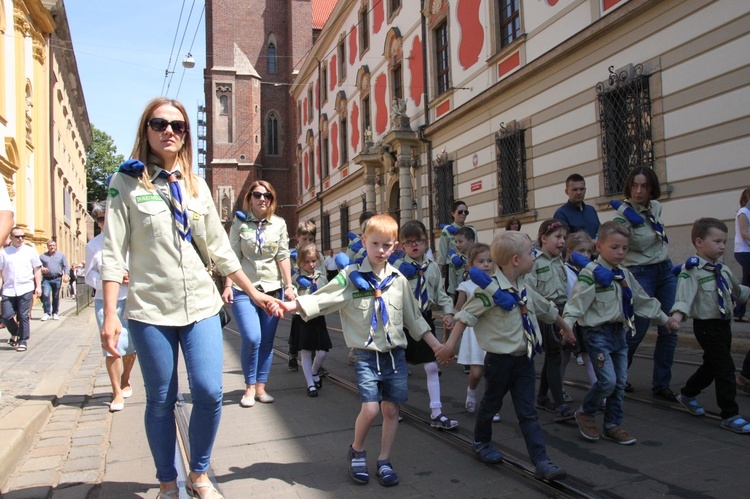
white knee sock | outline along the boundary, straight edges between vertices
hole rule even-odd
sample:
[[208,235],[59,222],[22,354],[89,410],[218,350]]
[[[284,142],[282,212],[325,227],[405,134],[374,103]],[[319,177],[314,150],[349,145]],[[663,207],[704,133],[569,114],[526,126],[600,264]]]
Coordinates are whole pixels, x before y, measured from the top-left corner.
[[320,379],[318,373],[325,359],[327,352],[318,349],[315,353],[315,357],[312,364],[313,381],[319,381]]
[[431,417],[435,418],[440,415],[442,406],[440,398],[440,386],[438,368],[437,362],[430,362],[423,365],[426,373],[427,388],[430,401]]
[[312,366],[312,350],[300,350],[302,368],[306,383],[306,387],[314,386],[313,378],[312,375],[313,371]]

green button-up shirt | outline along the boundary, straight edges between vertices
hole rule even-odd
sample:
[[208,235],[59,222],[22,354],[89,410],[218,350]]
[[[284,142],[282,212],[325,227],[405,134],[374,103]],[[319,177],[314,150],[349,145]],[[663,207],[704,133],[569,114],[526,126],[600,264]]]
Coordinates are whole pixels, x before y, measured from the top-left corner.
[[[257,244],[258,218],[250,211],[247,215],[247,220],[244,221],[235,216],[229,235],[231,247],[240,261],[243,270],[255,286],[260,285],[265,293],[280,289],[283,285],[281,272],[277,263],[290,257],[286,222],[280,217],[273,214],[269,220],[262,221],[263,243],[260,249]],[[240,289],[235,284],[235,289]]]
[[662,210],[661,204],[657,201],[651,200],[648,207],[632,202],[634,211],[644,218],[644,223],[635,226],[619,213],[614,217],[615,221],[629,228],[630,233],[629,242],[629,250],[624,259],[622,265],[628,267],[654,264],[664,262],[668,257],[668,246],[658,235],[652,227],[645,210],[649,209],[657,221],[664,226],[660,217]]
[[567,273],[563,261],[559,256],[555,257],[551,257],[542,251],[540,251],[535,260],[531,271],[526,277],[526,283],[547,299],[552,300],[556,305],[560,306],[564,305],[567,300]]
[[[563,318],[571,328],[577,322],[580,326],[591,327],[609,323],[625,322],[622,299],[622,289],[620,284],[616,281],[605,287],[595,282],[592,271],[585,268],[580,271],[571,296],[564,309]],[[654,320],[660,325],[666,324],[668,317],[662,310],[660,302],[646,293],[634,277],[631,272],[620,266],[625,276],[625,280],[633,293],[633,303],[636,315]],[[614,267],[600,257],[595,262],[612,271]]]
[[[690,317],[694,319],[721,319],[718,300],[718,286],[715,273],[705,268],[706,260],[699,258],[699,265],[690,269],[683,268],[678,276],[675,303],[670,313],[677,311],[682,313],[686,317]],[[729,285],[731,293],[730,303],[724,303],[727,314],[731,314],[736,303],[745,303],[750,296],[750,288],[741,285],[739,280],[726,265],[722,265],[721,272]]]
[[[116,172],[110,182],[107,201],[107,220],[104,230],[101,270],[101,280],[121,282],[127,268],[130,274],[129,285],[125,314],[126,318],[156,325],[183,326],[215,315],[222,306],[221,298],[213,281],[191,243],[182,239],[177,232],[171,208],[156,191],[147,189],[140,179]],[[217,269],[223,276],[240,270],[240,263],[231,248],[212,199],[211,193],[203,178],[198,178],[198,197],[190,197],[182,179],[180,181],[182,192],[186,201],[192,237],[205,256],[209,254]],[[166,179],[156,178],[161,169],[153,166],[154,174],[151,180],[166,198],[171,198]]]
[[425,332],[432,331],[422,316],[417,303],[413,296],[407,279],[393,268],[390,264],[386,264],[386,275],[396,272],[397,276],[382,294],[387,306],[389,317],[389,332],[392,343],[388,343],[382,321],[378,320],[373,336],[373,341],[368,345],[371,320],[375,304],[374,290],[361,291],[350,281],[349,274],[357,269],[362,273],[373,271],[369,261],[366,257],[360,266],[350,265],[344,269],[324,287],[319,289],[315,294],[297,298],[300,307],[299,314],[305,321],[317,316],[340,311],[343,332],[346,345],[351,348],[374,350],[380,352],[386,352],[398,347],[405,348],[407,344],[404,327],[408,329],[410,335],[419,342]]
[[[484,289],[477,287],[473,295],[466,303],[460,312],[456,314],[455,319],[473,327],[480,348],[487,352],[499,354],[526,355],[526,343],[524,332],[522,313],[518,306],[508,311],[496,305],[492,297]],[[510,283],[505,275],[498,268],[493,276],[501,289],[520,294],[525,287],[527,294],[527,306],[529,315],[534,328],[537,340],[541,346],[542,340],[537,319],[547,323],[553,323],[559,315],[556,305],[540,295],[525,283],[525,276],[519,276],[516,288]]]

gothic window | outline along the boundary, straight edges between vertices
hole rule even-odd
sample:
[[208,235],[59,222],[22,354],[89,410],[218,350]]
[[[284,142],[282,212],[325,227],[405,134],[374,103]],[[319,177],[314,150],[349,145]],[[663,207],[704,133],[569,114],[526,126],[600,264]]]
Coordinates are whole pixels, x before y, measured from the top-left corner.
[[279,154],[279,144],[278,121],[277,115],[273,112],[269,114],[267,121],[267,128],[266,133],[267,137],[266,152],[269,155],[275,156]]
[[267,49],[267,69],[269,74],[277,74],[277,63],[276,46],[274,42],[269,42]]

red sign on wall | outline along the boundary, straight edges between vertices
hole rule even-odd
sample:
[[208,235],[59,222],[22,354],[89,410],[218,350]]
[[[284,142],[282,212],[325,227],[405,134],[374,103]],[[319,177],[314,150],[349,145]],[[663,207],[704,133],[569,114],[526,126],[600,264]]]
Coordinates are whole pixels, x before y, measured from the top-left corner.
[[482,189],[482,182],[480,179],[479,181],[473,182],[471,183],[470,188],[471,192],[473,192],[478,191]]

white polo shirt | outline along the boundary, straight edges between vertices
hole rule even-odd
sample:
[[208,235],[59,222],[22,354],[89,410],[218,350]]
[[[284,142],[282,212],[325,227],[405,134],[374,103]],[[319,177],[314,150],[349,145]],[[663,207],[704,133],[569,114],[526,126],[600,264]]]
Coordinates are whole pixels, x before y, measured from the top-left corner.
[[0,269],[3,281],[2,292],[3,296],[19,296],[35,290],[34,272],[35,268],[41,267],[41,262],[36,250],[25,244],[17,248],[11,245],[0,251]]

